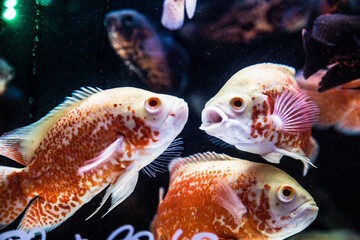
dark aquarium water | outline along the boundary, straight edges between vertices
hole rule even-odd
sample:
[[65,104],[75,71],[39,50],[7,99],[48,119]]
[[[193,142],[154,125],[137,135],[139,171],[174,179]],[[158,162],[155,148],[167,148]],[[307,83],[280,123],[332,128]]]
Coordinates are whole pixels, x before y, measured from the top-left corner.
[[[1,239],[45,239],[40,230],[46,231],[46,239],[87,239],[91,240],[118,239],[360,239],[360,191],[360,2],[356,0],[212,0],[143,0],[0,0],[0,238]],[[210,151],[249,161],[233,160],[223,155],[206,154],[187,159],[173,159]],[[120,233],[112,233],[124,225],[133,226],[134,233],[126,235],[131,226]],[[155,236],[139,235],[134,234],[147,230]],[[251,67],[239,73],[227,83],[232,76],[245,67]],[[307,174],[303,176],[304,165],[309,167]],[[39,232],[31,237],[34,228]]]

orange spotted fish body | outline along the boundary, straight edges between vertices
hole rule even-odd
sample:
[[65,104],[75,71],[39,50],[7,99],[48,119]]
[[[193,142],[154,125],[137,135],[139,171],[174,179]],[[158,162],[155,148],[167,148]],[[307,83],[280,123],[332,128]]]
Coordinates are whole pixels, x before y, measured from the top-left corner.
[[160,201],[157,213],[152,223],[152,232],[157,240],[171,239],[178,229],[183,231],[179,239],[188,239],[200,232],[214,233],[221,239],[283,239],[303,230],[316,218],[318,209],[313,199],[297,182],[284,172],[272,166],[238,159],[223,154],[209,153],[204,153],[174,160],[170,166],[170,182],[168,191],[164,199]]
[[294,78],[295,69],[284,65],[267,63],[253,65],[241,70],[231,77],[215,96],[207,102],[202,113],[202,124],[200,128],[210,135],[217,137],[243,151],[259,154],[265,159],[271,162],[278,163],[283,155],[301,160],[304,164],[304,174],[306,174],[309,165],[317,156],[317,144],[311,136],[311,127],[316,118],[317,108],[299,88]]
[[335,126],[336,129],[345,134],[356,134],[360,133],[360,93],[358,89],[351,89],[360,86],[360,78],[349,83],[341,85],[338,87],[322,92],[318,92],[319,84],[327,71],[325,70],[320,70],[305,80],[300,71],[297,75],[296,80],[305,93],[316,103],[320,111],[317,126],[322,127],[326,127]]
[[68,218],[85,203],[90,201],[94,196],[108,186],[107,192],[103,199],[102,206],[111,194],[112,205],[109,211],[129,196],[134,189],[138,178],[138,172],[164,152],[173,140],[181,131],[187,119],[188,105],[181,99],[167,95],[158,94],[135,88],[116,88],[103,91],[99,89],[89,88],[83,88],[76,92],[62,104],[36,123],[3,135],[0,139],[0,153],[25,165],[23,169],[0,167],[0,228],[4,227],[16,219],[26,207],[30,200],[35,199],[28,208],[19,226],[20,229],[27,230],[37,227],[50,231]]

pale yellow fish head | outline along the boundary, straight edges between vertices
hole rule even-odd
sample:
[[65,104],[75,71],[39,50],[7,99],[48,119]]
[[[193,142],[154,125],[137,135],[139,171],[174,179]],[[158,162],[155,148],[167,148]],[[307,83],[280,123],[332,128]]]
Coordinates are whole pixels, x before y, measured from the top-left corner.
[[229,79],[216,95],[207,102],[202,112],[202,124],[200,128],[210,135],[217,137],[230,144],[235,146],[241,150],[260,154],[268,152],[268,146],[253,145],[255,143],[263,143],[269,135],[272,125],[272,121],[270,117],[272,108],[273,100],[270,95],[284,91],[284,86],[291,88],[297,85],[293,77],[295,72],[293,68],[284,65],[265,63],[267,64],[257,64],[243,69],[239,71]]
[[260,164],[255,164],[252,170],[257,177],[256,185],[252,187],[252,191],[257,195],[250,195],[248,201],[257,201],[253,206],[257,208],[252,207],[251,211],[254,225],[260,231],[271,239],[284,239],[297,233],[302,231],[314,221],[318,213],[318,208],[313,198],[298,182],[289,175],[281,170],[270,165]]
[[187,104],[183,99],[173,96],[165,94],[160,94],[136,88],[119,88],[111,90],[111,102],[117,103],[117,107],[114,107],[112,112],[118,115],[119,133],[123,135],[126,143],[135,148],[142,150],[144,155],[150,154],[153,159],[165,151],[170,144],[183,129],[188,117],[188,108]]

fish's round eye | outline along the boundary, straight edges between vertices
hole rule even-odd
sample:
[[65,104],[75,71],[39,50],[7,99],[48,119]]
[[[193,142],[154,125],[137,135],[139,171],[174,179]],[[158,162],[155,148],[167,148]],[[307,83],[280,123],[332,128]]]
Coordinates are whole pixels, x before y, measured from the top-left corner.
[[280,201],[284,202],[288,202],[292,201],[295,195],[295,191],[294,191],[293,187],[292,187],[288,185],[282,185],[278,188],[277,193],[277,195]]
[[148,99],[147,99],[145,103],[145,108],[148,112],[153,113],[157,111],[160,105],[160,99],[156,97],[152,97]]
[[232,98],[230,102],[232,107],[235,111],[239,111],[243,110],[244,102],[245,101],[241,98],[239,97],[235,97],[233,98]]

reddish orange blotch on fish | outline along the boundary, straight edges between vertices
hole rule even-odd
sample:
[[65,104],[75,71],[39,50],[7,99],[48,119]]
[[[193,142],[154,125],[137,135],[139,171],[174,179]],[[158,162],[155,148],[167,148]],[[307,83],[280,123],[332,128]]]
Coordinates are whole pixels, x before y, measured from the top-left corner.
[[[84,204],[88,202],[98,193],[107,187],[107,191],[100,206],[95,212],[103,205],[111,194],[112,204],[109,211],[126,199],[133,191],[137,182],[139,171],[151,163],[166,150],[185,125],[188,115],[188,106],[182,99],[168,95],[152,93],[141,89],[125,87],[106,90],[88,87],[75,92],[63,103],[37,122],[28,126],[17,129],[0,137],[0,154],[10,158],[24,165],[23,169],[0,166],[0,229],[5,227],[17,218],[27,206],[31,200],[36,198],[27,209],[24,216],[19,225],[19,229],[28,230],[35,228],[42,228],[46,231],[50,231],[62,223],[73,214]],[[159,103],[155,107],[152,101]]]

